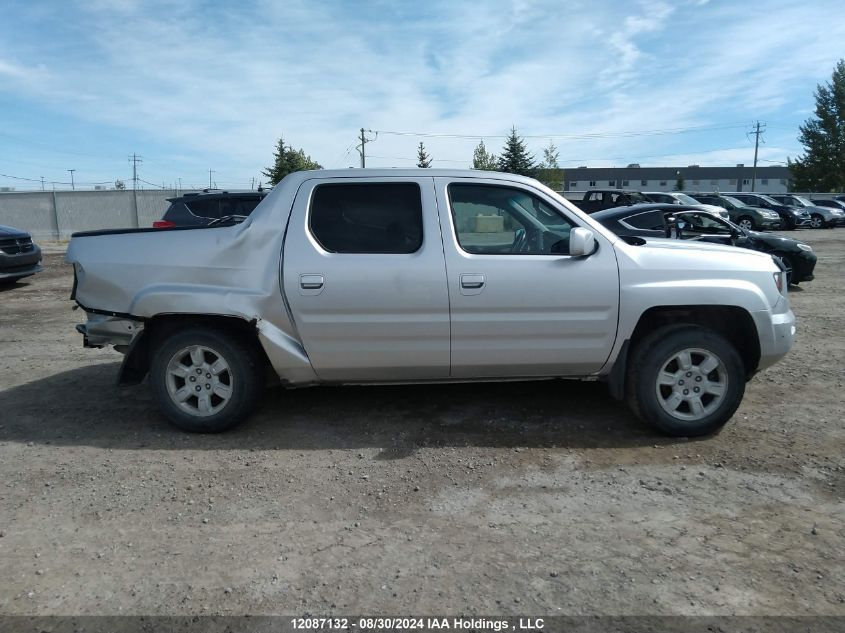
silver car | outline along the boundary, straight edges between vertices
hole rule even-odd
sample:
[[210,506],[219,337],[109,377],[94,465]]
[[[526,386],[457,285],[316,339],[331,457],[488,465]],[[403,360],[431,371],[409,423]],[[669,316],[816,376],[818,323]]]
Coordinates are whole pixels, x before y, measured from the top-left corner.
[[285,178],[241,224],[234,217],[196,229],[135,229],[75,234],[66,255],[75,272],[74,298],[88,316],[78,328],[88,347],[114,346],[126,355],[119,375],[122,383],[138,383],[147,375],[161,411],[183,430],[220,432],[245,419],[256,404],[266,371],[273,371],[285,386],[511,380],[562,378],[606,381],[611,395],[627,401],[635,413],[667,434],[691,436],[714,432],[730,419],[743,397],[746,380],[787,353],[796,332],[783,274],[769,255],[732,247],[661,239],[621,239],[538,181],[497,171],[391,170],[300,171]]

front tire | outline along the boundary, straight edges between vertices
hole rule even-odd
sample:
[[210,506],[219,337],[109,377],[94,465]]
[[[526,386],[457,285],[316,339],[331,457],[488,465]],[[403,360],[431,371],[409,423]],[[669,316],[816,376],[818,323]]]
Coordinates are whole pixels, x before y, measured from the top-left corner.
[[153,394],[162,412],[172,423],[183,431],[202,433],[218,433],[230,429],[247,418],[258,402],[263,384],[263,366],[255,349],[245,337],[206,327],[195,327],[173,334],[161,341],[154,353],[150,367],[150,382]]
[[746,375],[742,360],[733,345],[718,333],[698,325],[685,324],[661,327],[643,338],[633,350],[627,384],[627,401],[635,414],[667,435],[690,437],[710,434],[720,429],[733,415],[741,402],[744,392]]
[[824,220],[822,216],[818,214],[812,214],[810,220],[810,227],[814,229],[819,229],[824,228]]
[[756,225],[752,217],[746,216],[742,216],[739,220],[737,224],[742,228],[746,230],[756,230]]

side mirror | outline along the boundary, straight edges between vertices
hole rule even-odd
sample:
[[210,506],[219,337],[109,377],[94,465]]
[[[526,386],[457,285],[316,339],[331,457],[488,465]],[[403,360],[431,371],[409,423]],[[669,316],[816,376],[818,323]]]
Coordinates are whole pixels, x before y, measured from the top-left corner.
[[594,234],[591,230],[580,227],[576,227],[571,230],[569,240],[569,255],[577,257],[591,255],[594,251],[596,246]]

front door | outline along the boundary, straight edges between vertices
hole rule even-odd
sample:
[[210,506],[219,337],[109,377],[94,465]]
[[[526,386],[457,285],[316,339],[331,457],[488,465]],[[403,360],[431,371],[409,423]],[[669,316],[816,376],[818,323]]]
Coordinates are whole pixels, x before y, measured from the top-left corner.
[[616,335],[619,299],[618,267],[612,244],[596,233],[598,249],[590,256],[577,257],[568,256],[569,231],[579,224],[557,200],[536,188],[488,179],[435,178],[447,273],[451,316],[451,375],[456,378],[483,377],[512,377],[591,374],[601,368],[609,356]]
[[447,379],[449,371],[449,303],[433,182],[430,178],[355,179],[354,183],[342,178],[305,181],[296,196],[284,247],[283,274],[285,292],[300,337],[317,375],[323,380],[345,382]]

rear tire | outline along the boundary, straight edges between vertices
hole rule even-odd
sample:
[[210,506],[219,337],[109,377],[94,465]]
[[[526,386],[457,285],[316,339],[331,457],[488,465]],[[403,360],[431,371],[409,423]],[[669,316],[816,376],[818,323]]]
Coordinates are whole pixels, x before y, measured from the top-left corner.
[[719,429],[732,417],[742,400],[746,379],[745,370],[739,354],[730,342],[718,333],[698,325],[681,324],[662,327],[645,336],[632,351],[627,383],[627,402],[636,415],[667,435],[689,437],[711,434]]
[[246,337],[213,328],[197,326],[175,333],[161,341],[154,353],[150,366],[150,382],[153,394],[161,411],[172,423],[183,431],[202,433],[218,433],[230,429],[248,417],[258,403],[263,387],[263,365],[256,349]]

